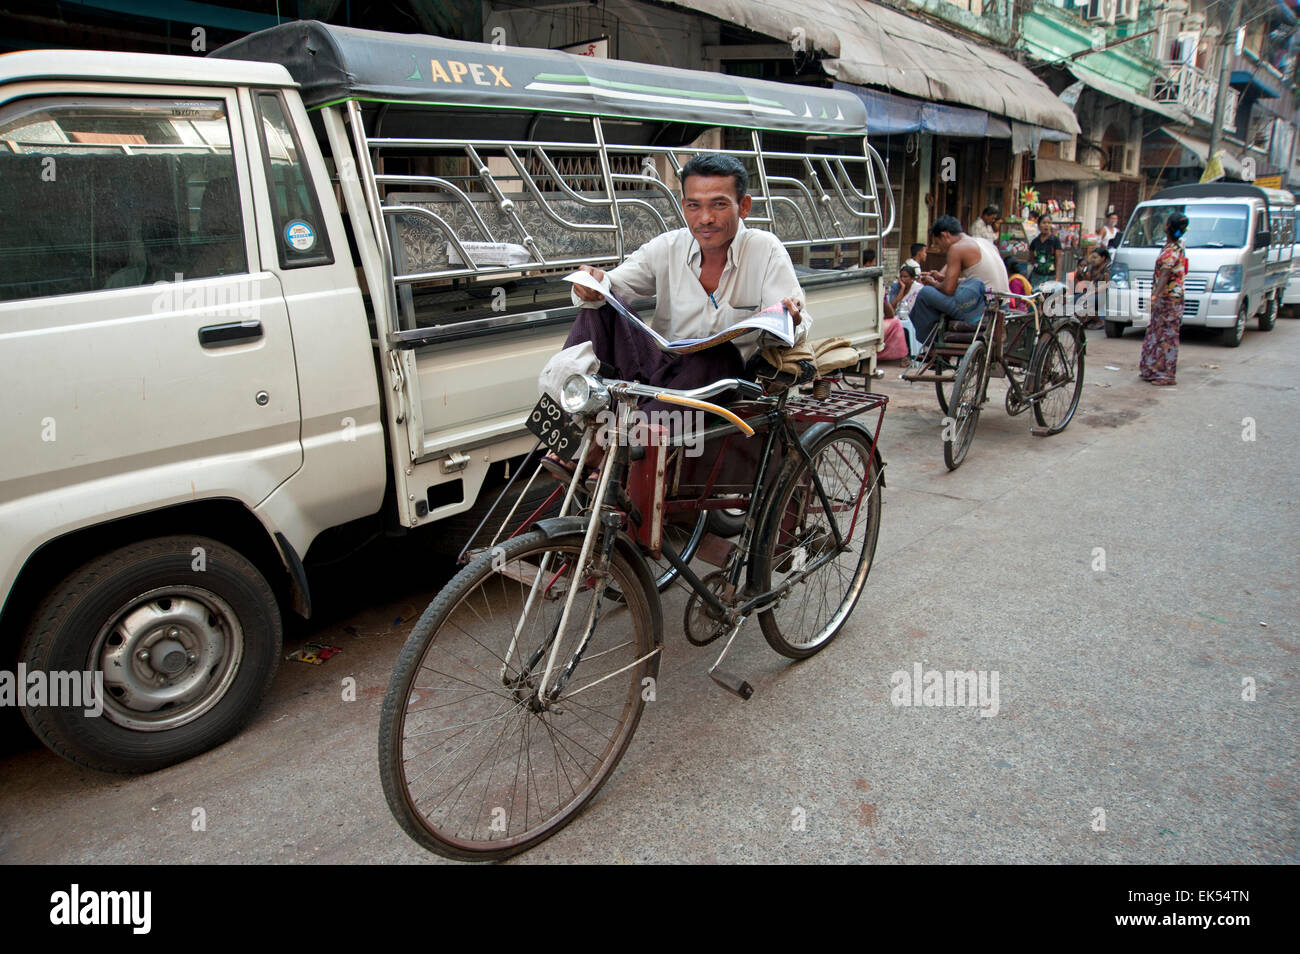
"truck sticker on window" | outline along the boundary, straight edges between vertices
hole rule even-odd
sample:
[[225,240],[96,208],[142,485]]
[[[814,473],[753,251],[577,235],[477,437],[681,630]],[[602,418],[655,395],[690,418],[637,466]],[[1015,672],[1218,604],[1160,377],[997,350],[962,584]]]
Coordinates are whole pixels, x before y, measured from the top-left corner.
[[308,223],[302,220],[295,220],[287,224],[284,235],[287,244],[295,250],[304,252],[309,250],[315,245],[316,237],[314,230]]

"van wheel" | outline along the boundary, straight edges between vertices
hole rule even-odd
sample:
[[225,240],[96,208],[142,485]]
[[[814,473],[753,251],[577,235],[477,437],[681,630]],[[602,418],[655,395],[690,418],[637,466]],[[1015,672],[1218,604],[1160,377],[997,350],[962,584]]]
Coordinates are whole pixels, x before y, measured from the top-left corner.
[[1238,311],[1233,327],[1223,329],[1220,333],[1220,341],[1224,346],[1232,348],[1238,347],[1243,340],[1249,313],[1247,303],[1243,302]]
[[1280,293],[1275,291],[1269,298],[1265,307],[1265,311],[1258,316],[1258,327],[1260,331],[1269,331],[1274,328],[1279,307],[1280,307]]
[[1105,336],[1112,339],[1121,337],[1129,324],[1115,321],[1106,320],[1104,324]]
[[197,755],[233,737],[254,714],[277,669],[282,638],[281,617],[273,592],[260,572],[243,556],[213,539],[177,536],[131,544],[85,564],[65,578],[38,607],[23,642],[20,657],[29,672],[43,672],[52,690],[52,674],[88,673],[95,686],[93,699],[50,693],[44,703],[21,710],[35,734],[56,753],[78,764],[106,772],[133,773],[152,771]]

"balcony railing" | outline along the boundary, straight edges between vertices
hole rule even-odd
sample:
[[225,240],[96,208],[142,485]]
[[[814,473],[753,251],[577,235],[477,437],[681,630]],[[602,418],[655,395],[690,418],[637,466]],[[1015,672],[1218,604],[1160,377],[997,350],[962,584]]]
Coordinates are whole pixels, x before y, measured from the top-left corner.
[[[1212,78],[1190,64],[1166,64],[1165,70],[1155,76],[1152,86],[1152,98],[1159,102],[1180,105],[1196,118],[1207,123],[1212,123],[1218,86],[1217,78]],[[1229,87],[1226,92],[1223,126],[1225,130],[1234,130],[1239,96],[1237,91]]]

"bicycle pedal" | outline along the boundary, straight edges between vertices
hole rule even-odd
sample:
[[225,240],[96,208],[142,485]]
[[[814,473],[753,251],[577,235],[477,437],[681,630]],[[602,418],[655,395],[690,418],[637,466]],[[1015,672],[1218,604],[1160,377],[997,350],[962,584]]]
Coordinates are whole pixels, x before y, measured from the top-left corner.
[[744,700],[750,699],[754,692],[753,687],[746,681],[737,675],[721,670],[714,669],[709,671],[710,678],[716,683]]

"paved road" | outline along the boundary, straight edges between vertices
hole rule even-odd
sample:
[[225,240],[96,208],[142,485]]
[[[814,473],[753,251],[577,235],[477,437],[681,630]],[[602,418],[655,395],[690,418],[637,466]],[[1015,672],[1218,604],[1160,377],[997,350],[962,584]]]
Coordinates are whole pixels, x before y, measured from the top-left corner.
[[[1296,521],[1300,322],[1283,320],[1270,335],[1252,331],[1235,351],[1193,333],[1183,345],[1177,389],[1152,389],[1135,378],[1140,339],[1090,337],[1086,389],[1079,416],[1063,435],[1030,437],[1028,416],[1009,418],[996,403],[985,413],[967,463],[953,475],[944,470],[933,389],[887,377],[880,385],[892,398],[883,437],[888,481],[880,546],[865,598],[837,641],[815,658],[793,666],[770,651],[754,626],[733,659],[758,692],[747,704],[716,688],[705,676],[712,655],[689,646],[675,628],[682,596],[671,596],[664,612],[670,628],[658,692],[620,769],[578,822],[519,862],[553,861],[1231,862],[1300,862],[1297,736],[1299,530]],[[0,758],[0,860],[11,862],[432,862],[392,822],[380,791],[375,757],[379,705],[393,661],[415,616],[446,576],[446,564],[408,550],[338,568],[323,587],[332,598],[324,620],[291,632],[288,650],[310,638],[341,645],[345,652],[319,668],[286,661],[255,723],[235,741],[188,763],[141,778],[99,776],[33,747]],[[983,718],[976,707],[893,706],[890,676],[922,670],[976,670],[998,675],[998,713]],[[339,684],[349,675],[358,681],[357,702],[343,702]],[[1243,418],[1254,419],[1254,441],[1243,440]],[[1247,677],[1256,686],[1253,702],[1242,699]]]

